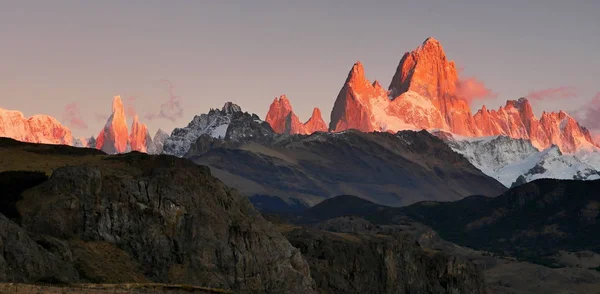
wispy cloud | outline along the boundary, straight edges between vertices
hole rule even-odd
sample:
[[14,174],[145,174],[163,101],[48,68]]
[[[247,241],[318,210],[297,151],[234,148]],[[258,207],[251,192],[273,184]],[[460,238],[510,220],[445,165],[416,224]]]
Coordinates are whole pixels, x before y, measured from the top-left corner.
[[148,113],[145,115],[145,119],[152,120],[156,118],[161,118],[168,119],[172,121],[182,117],[183,115],[182,101],[180,97],[174,95],[173,90],[174,88],[171,82],[167,80],[161,80],[161,83],[165,83],[168,87],[169,97],[167,101],[162,104],[160,110],[156,113]]
[[576,97],[577,93],[577,89],[572,86],[561,86],[563,87],[545,89],[536,91],[529,92],[526,97],[531,100],[535,100],[539,101],[544,100],[555,100]]
[[574,111],[572,114],[577,120],[580,124],[590,130],[594,137],[594,141],[597,143],[600,143],[600,92],[598,92],[590,102],[586,104],[578,110]]
[[63,120],[69,125],[73,127],[82,129],[86,129],[89,127],[88,126],[84,120],[82,119],[79,107],[77,103],[69,103],[71,104],[66,105],[64,109],[63,116]]
[[136,113],[135,106],[135,102],[137,98],[134,96],[130,96],[123,101],[123,102],[125,110],[125,113],[128,118],[131,118],[135,116],[137,112]]
[[600,131],[600,93],[599,91],[590,102],[585,104],[583,107],[576,111],[572,114],[578,121],[581,125],[589,129],[596,130]]
[[94,113],[94,120],[98,122],[106,122],[107,118],[108,120],[109,115],[99,113],[95,112],[97,113]]

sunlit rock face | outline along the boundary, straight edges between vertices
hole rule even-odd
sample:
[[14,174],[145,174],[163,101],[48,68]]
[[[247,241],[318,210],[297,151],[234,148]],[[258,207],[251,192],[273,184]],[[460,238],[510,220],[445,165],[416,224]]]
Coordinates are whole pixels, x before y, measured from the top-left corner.
[[[563,152],[571,153],[583,149],[594,149],[595,145],[589,131],[563,111],[551,113],[543,113],[539,119],[535,116],[531,105],[527,99],[510,100],[497,110],[488,110],[485,105],[473,115],[469,106],[469,99],[460,88],[461,82],[454,62],[447,59],[443,48],[439,42],[433,38],[429,38],[412,52],[406,52],[400,60],[388,89],[384,90],[377,81],[371,82],[366,78],[364,66],[358,61],[353,65],[336,99],[330,116],[329,131],[337,132],[352,129],[368,132],[375,131],[426,130],[441,130],[468,137],[477,137],[502,135],[514,138],[529,139],[536,148],[543,150],[555,144]],[[293,112],[289,100],[284,96],[274,100],[266,119],[277,133],[309,133],[315,129],[306,129],[306,124],[302,124]]]
[[131,128],[130,139],[131,151],[137,151],[147,153],[157,153],[154,149],[153,142],[147,127],[145,124],[139,122],[139,118],[135,114]]
[[131,150],[125,112],[120,96],[115,96],[113,100],[112,109],[112,113],[108,119],[104,127],[100,132],[96,140],[96,148],[101,150],[109,154],[123,153]]
[[58,144],[73,145],[73,138],[70,129],[63,125],[56,119],[47,115],[36,115],[26,118],[21,112],[8,110],[0,109],[0,137],[9,137],[19,141],[35,143]]
[[321,116],[321,112],[318,108],[314,108],[312,115],[306,123],[302,123],[294,112],[289,100],[284,94],[279,97],[275,98],[270,107],[265,119],[277,133],[296,134],[311,134],[318,131],[327,131],[327,126]]

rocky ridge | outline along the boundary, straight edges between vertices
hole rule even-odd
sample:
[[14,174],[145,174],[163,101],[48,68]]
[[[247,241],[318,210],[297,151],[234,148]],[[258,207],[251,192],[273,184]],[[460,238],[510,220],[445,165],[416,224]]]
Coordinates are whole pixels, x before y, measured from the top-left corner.
[[274,133],[269,124],[263,121],[256,115],[243,112],[239,106],[228,101],[221,109],[212,109],[206,114],[196,115],[190,123],[184,128],[175,128],[169,137],[164,140],[164,146],[163,153],[180,157],[183,157],[195,144],[199,138],[204,137],[209,140],[212,138],[225,140],[229,142],[243,141],[247,139],[258,139],[269,136]]
[[314,108],[311,116],[307,122],[302,123],[293,111],[289,101],[285,95],[281,95],[280,97],[275,98],[270,107],[265,119],[277,133],[294,134],[311,134],[315,132],[322,131],[322,132],[327,131],[327,126],[323,120],[321,114],[321,112],[318,108]]
[[[496,110],[489,110],[484,106],[473,115],[469,106],[463,83],[458,74],[455,63],[447,59],[443,48],[439,42],[433,38],[428,38],[422,45],[410,52],[406,52],[400,61],[387,91],[376,81],[371,83],[366,77],[363,65],[359,62],[354,64],[335,101],[332,111],[328,130],[334,132],[355,129],[365,132],[377,131],[426,130],[441,130],[468,137],[481,137],[501,135],[519,139],[529,139],[536,148],[545,149],[556,144],[564,153],[572,153],[597,147],[588,130],[565,112],[544,112],[539,119],[533,114],[532,107],[526,98],[506,101],[506,105]],[[273,106],[280,102],[274,101],[268,115],[278,118],[267,120],[278,133],[291,133],[291,129],[282,127],[288,112],[274,111],[281,108]],[[285,109],[292,110],[286,98]]]

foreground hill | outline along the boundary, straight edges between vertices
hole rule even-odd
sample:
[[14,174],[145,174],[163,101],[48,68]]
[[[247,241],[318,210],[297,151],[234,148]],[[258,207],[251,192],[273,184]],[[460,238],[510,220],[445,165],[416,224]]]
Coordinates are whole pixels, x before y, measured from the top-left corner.
[[[7,284],[0,284],[0,289],[25,293],[29,291],[75,291],[95,293],[133,289],[142,293],[162,291],[208,293],[227,291],[238,293],[365,293],[381,292],[440,293],[484,292],[481,274],[472,263],[443,254],[430,254],[413,242],[400,238],[365,239],[359,243],[318,231],[282,230],[298,249],[293,246],[275,226],[264,220],[247,199],[212,176],[207,168],[187,160],[165,155],[152,156],[135,152],[121,155],[107,155],[98,150],[55,145],[31,144],[0,138],[0,252],[0,282],[41,283],[61,284],[63,288]],[[354,258],[365,255],[349,276],[343,274]],[[323,258],[336,264],[323,267]],[[319,275],[318,284],[313,280],[312,275]],[[370,258],[383,258],[387,261],[374,261]]]
[[7,199],[3,211],[12,205],[11,219],[0,214],[0,244],[3,255],[0,259],[0,280],[18,282],[59,282],[64,283],[93,282],[97,283],[150,282],[189,284],[242,291],[311,293],[314,285],[307,265],[300,253],[279,233],[255,211],[248,200],[210,175],[208,169],[178,158],[167,156],[153,156],[137,153],[115,156],[106,156],[93,149],[77,149],[72,147],[25,144],[3,140],[0,146],[0,158],[11,161],[12,169],[36,169],[47,166],[49,178],[43,182],[46,173],[7,171],[0,173],[2,197]]

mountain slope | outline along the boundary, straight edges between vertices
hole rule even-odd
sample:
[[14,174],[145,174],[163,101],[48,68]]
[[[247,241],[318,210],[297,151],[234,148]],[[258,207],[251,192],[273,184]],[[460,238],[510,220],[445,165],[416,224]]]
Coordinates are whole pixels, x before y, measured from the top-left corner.
[[474,138],[462,137],[441,131],[437,131],[432,133],[441,138],[455,151],[463,155],[475,166],[488,175],[495,178],[509,188],[514,184],[520,184],[542,178],[590,180],[600,179],[600,151],[579,151],[575,153],[566,154],[562,153],[558,146],[552,146],[539,152],[528,139],[515,139],[504,136],[498,136]]
[[318,222],[343,216],[358,216],[376,224],[384,225],[395,224],[407,216],[432,228],[439,233],[442,238],[460,245],[526,258],[541,257],[561,250],[570,251],[592,251],[600,253],[600,244],[598,235],[592,232],[597,231],[600,225],[600,180],[590,181],[560,180],[541,179],[511,189],[495,197],[473,196],[452,202],[426,201],[403,207],[390,207],[368,202],[355,196],[340,196],[328,199],[301,213],[304,222]]
[[[290,136],[273,134],[247,137],[242,140],[219,139],[208,136],[200,137],[185,156],[197,163],[210,166],[214,174],[226,183],[239,189],[248,196],[276,196],[292,201],[297,200],[309,206],[339,194],[354,194],[376,202],[392,205],[404,205],[427,199],[454,200],[474,194],[496,195],[504,190],[501,184],[483,174],[461,156],[455,153],[442,141],[426,132],[368,133],[349,131],[338,133],[315,133],[309,136]],[[236,128],[229,127],[228,133]]]

